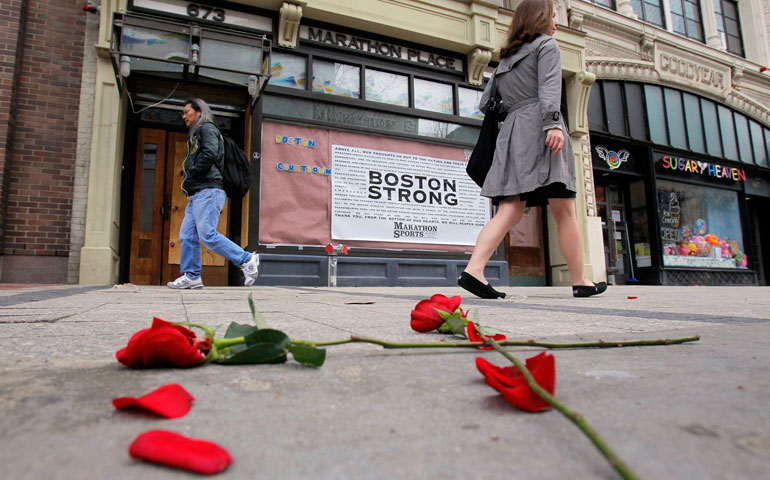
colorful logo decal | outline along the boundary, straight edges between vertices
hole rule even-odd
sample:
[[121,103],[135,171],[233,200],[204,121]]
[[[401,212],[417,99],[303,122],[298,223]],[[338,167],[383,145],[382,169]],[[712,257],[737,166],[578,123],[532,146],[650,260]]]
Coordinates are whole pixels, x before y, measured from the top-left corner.
[[608,150],[606,147],[600,145],[596,146],[596,150],[599,157],[607,163],[611,170],[619,168],[622,163],[627,162],[631,153],[626,150],[621,150],[617,152]]

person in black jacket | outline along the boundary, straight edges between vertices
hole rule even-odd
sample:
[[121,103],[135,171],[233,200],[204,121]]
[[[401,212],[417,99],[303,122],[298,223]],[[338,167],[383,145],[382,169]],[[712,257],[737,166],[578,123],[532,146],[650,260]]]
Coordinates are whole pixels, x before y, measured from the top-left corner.
[[184,218],[179,231],[179,239],[181,246],[180,277],[166,285],[173,289],[193,289],[202,288],[201,271],[202,267],[200,242],[210,250],[224,257],[240,268],[244,275],[244,286],[252,286],[258,275],[259,258],[257,254],[248,252],[217,231],[219,216],[225,204],[226,194],[223,188],[224,142],[208,105],[202,99],[192,98],[186,102],[182,115],[184,123],[189,129],[187,155],[183,163],[184,177],[181,187],[188,200]]

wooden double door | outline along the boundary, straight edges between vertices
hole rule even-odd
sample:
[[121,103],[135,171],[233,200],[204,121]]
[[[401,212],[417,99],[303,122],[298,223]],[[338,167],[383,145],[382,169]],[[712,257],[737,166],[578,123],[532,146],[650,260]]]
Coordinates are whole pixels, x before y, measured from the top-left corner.
[[[183,163],[187,152],[187,134],[158,129],[140,128],[138,132],[134,178],[129,275],[129,282],[140,285],[164,285],[180,275],[181,246],[179,240],[179,231],[187,204],[187,198],[181,190],[181,184],[184,177]],[[204,284],[214,286],[228,284],[228,262],[222,257],[201,246]],[[227,235],[230,204],[229,198],[220,216],[218,227],[220,233]]]

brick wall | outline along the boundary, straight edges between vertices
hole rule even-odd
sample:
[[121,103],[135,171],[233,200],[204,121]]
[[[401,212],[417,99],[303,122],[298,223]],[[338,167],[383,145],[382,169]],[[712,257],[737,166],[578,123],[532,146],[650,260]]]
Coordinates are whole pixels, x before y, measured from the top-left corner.
[[13,137],[16,112],[18,101],[18,86],[21,70],[21,55],[16,55],[23,45],[24,23],[19,20],[26,18],[26,5],[19,0],[5,2],[0,10],[0,255],[2,251],[6,227],[10,172],[11,156],[13,149]]
[[[69,241],[77,143],[79,103],[86,17],[81,8],[83,2],[54,0],[28,1],[26,18],[8,18],[3,6],[0,13],[0,53],[7,55],[13,31],[21,23],[24,31],[16,50],[23,46],[23,53],[16,67],[19,75],[15,93],[18,99],[14,122],[9,123],[0,143],[5,143],[12,137],[13,147],[5,161],[7,184],[2,195],[6,202],[2,245],[3,265],[1,281],[17,281],[66,282],[66,262],[50,257],[68,257],[70,246]],[[56,266],[57,271],[39,270],[46,278],[29,278],[29,272],[23,272],[27,263],[31,272],[42,263]],[[22,2],[11,0],[2,3],[18,4]],[[8,68],[2,63],[2,75]],[[4,112],[0,108],[0,121]]]

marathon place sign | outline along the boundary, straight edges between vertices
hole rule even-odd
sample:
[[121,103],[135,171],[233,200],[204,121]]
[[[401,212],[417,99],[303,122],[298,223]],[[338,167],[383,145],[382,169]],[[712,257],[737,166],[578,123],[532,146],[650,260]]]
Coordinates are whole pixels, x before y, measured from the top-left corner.
[[306,26],[300,26],[300,38],[312,42],[348,49],[353,52],[368,53],[391,59],[397,59],[425,66],[438,68],[455,72],[463,73],[463,64],[462,59],[444,56],[387,42],[360,37],[349,34],[344,34],[323,29]]

